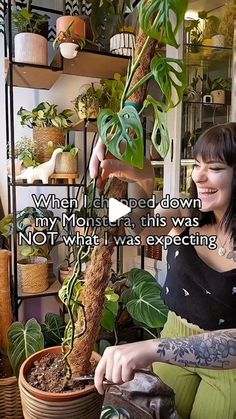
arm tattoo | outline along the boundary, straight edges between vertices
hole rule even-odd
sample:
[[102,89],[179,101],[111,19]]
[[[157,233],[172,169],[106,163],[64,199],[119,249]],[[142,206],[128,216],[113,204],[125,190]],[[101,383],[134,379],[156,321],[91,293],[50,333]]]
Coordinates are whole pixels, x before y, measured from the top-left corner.
[[167,339],[162,339],[158,340],[158,350],[157,348],[158,361],[187,367],[191,367],[214,368],[214,369],[221,368],[229,369],[236,368],[236,330],[231,329],[229,330],[225,330],[203,333],[203,334],[186,337]]

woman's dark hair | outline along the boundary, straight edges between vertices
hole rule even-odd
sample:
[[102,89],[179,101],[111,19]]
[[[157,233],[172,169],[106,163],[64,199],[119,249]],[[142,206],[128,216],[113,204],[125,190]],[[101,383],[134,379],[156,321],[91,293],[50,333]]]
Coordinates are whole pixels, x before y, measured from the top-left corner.
[[[200,157],[205,162],[212,160],[219,161],[226,163],[228,166],[233,167],[233,173],[232,190],[231,201],[227,210],[223,218],[222,223],[228,231],[232,230],[232,237],[236,239],[236,123],[225,123],[227,124],[218,125],[210,128],[200,136],[194,147],[194,158],[196,159]],[[197,209],[193,209],[192,216],[199,217],[200,225],[209,224],[213,224],[216,222],[215,217],[213,212],[204,212],[204,213]],[[192,180],[190,191],[191,198],[197,198],[197,189],[195,184]]]

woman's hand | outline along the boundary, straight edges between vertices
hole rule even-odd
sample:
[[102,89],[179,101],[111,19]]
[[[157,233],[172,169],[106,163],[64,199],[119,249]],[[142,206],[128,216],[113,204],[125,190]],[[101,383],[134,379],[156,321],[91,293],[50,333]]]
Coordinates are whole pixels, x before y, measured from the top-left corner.
[[157,347],[157,342],[154,340],[149,340],[140,342],[115,346],[106,348],[102,357],[95,371],[95,386],[100,394],[104,393],[103,385],[102,384],[104,377],[108,380],[116,384],[120,384],[132,380],[134,377],[135,371],[146,367],[156,360],[156,355],[155,350]]
[[128,165],[117,159],[113,158],[109,153],[105,159],[105,147],[100,137],[93,151],[91,158],[89,167],[91,179],[98,177],[99,181],[99,163],[102,170],[101,175],[101,179],[102,181],[106,180],[110,177],[114,176],[120,179],[128,182],[135,183],[141,187],[144,193],[141,197],[150,197],[152,193],[153,189],[154,179],[154,172],[150,162],[145,157],[144,161],[144,165],[143,169],[138,169]]

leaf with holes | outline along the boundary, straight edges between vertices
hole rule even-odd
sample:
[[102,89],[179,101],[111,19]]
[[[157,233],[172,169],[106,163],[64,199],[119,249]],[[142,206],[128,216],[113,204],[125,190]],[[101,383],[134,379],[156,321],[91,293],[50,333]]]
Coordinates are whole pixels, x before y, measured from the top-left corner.
[[[175,36],[184,18],[185,13],[187,8],[188,0],[178,0],[180,1],[172,0],[151,0],[153,1],[142,0],[140,5],[139,18],[140,25],[143,31],[152,38],[169,45],[174,46],[176,49],[178,46]],[[173,16],[173,19],[170,18],[170,15]],[[173,25],[171,22],[174,21]]]
[[121,111],[116,114],[111,109],[105,109],[100,112],[98,119],[98,126],[101,139],[105,144],[109,152],[118,159],[132,166],[142,169],[143,167],[144,152],[143,137],[143,131],[141,122],[138,113],[134,107],[130,106],[125,106]]
[[166,57],[161,57],[155,56],[151,62],[150,68],[153,75],[161,90],[165,96],[167,100],[168,109],[174,107],[182,100],[184,91],[185,91],[187,83],[187,75],[184,67],[184,63],[180,60]]
[[144,108],[150,105],[152,105],[154,109],[154,117],[155,115],[153,129],[151,139],[154,146],[161,156],[165,158],[167,154],[169,149],[169,145],[170,141],[167,126],[167,111],[165,106],[160,102],[149,95],[148,95],[144,103]]

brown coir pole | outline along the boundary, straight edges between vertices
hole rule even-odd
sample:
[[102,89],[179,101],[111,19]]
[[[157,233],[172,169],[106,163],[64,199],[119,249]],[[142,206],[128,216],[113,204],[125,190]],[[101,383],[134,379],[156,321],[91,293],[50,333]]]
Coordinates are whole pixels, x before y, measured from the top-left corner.
[[[95,346],[98,331],[103,313],[105,298],[104,294],[110,278],[110,273],[112,262],[111,260],[114,249],[114,243],[112,239],[112,235],[116,235],[120,232],[116,229],[111,229],[110,232],[111,237],[109,245],[105,245],[102,237],[99,246],[95,247],[92,252],[91,258],[91,262],[86,275],[86,283],[82,299],[84,306],[87,326],[85,334],[80,338],[75,340],[74,348],[69,358],[69,362],[73,373],[83,376],[87,374],[89,370],[90,358]],[[144,77],[149,71],[151,60],[155,52],[155,41],[151,41],[148,47],[144,58],[136,71],[131,84],[131,87]],[[124,198],[127,193],[127,184],[115,178],[114,178],[109,190],[109,196],[118,199]],[[145,86],[132,95],[129,99],[129,102],[133,102],[137,104],[142,105],[145,95]],[[146,39],[146,35],[140,29],[137,39],[135,51],[135,56],[138,55]],[[78,314],[78,319],[76,323],[76,330],[75,334],[79,334],[81,330],[81,314]]]

